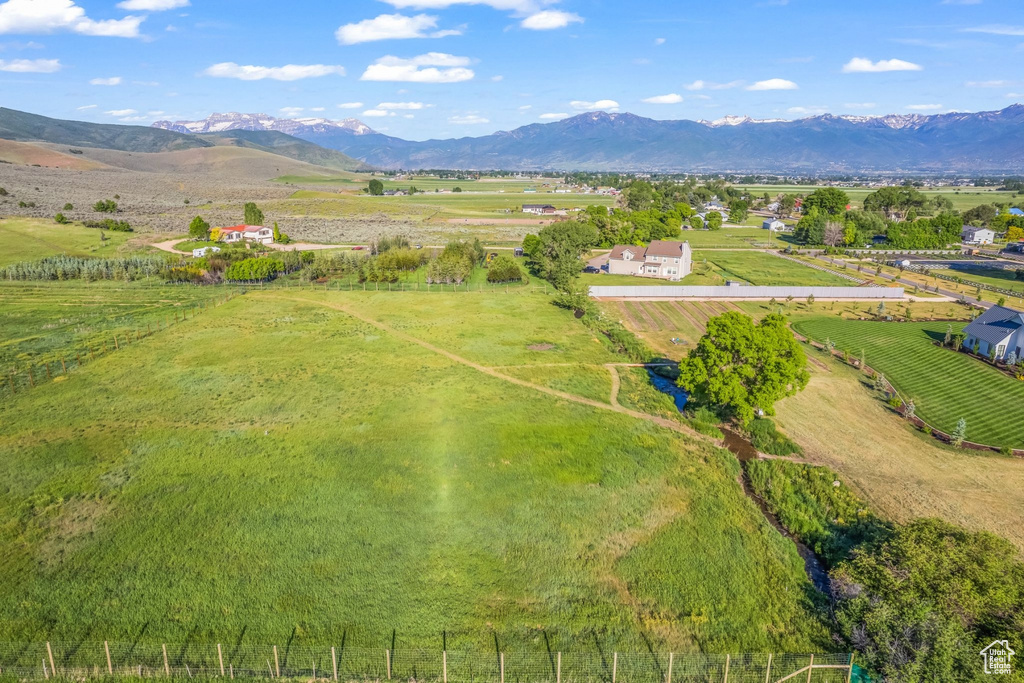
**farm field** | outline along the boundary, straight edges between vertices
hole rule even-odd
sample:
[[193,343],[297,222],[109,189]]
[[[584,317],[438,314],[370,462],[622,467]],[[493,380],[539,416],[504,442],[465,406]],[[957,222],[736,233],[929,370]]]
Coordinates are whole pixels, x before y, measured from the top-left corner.
[[851,281],[826,272],[819,271],[769,253],[757,251],[725,251],[703,252],[698,250],[693,254],[694,262],[705,259],[714,264],[726,279],[742,280],[753,285],[798,286],[852,286]]
[[778,426],[801,445],[808,459],[838,471],[876,511],[893,520],[905,522],[915,518],[935,516],[974,530],[987,530],[1010,540],[1024,553],[1024,460],[964,451],[945,446],[918,431],[891,411],[867,383],[866,377],[838,361],[829,360],[824,353],[809,348],[811,379],[805,390],[776,404]]
[[18,262],[35,260],[62,254],[74,256],[112,256],[132,237],[131,233],[103,231],[107,241],[101,241],[100,230],[85,227],[80,224],[59,225],[51,219],[5,218],[0,220],[0,240],[5,245],[0,254],[0,268]]
[[436,190],[454,190],[457,186],[465,192],[510,193],[520,193],[529,188],[536,190],[536,195],[546,194],[557,186],[562,187],[562,178],[548,178],[528,180],[509,178],[486,178],[478,180],[468,179],[443,179],[436,176],[408,176],[398,179],[388,176],[375,176],[368,174],[342,174],[336,177],[310,176],[283,176],[275,179],[275,182],[297,185],[311,185],[336,186],[344,190],[357,186],[360,190],[375,178],[381,181],[386,189],[407,189],[410,185],[429,192]]
[[[1010,417],[1024,401],[1024,384],[1005,375],[980,360],[934,345],[943,339],[947,329],[947,322],[899,323],[842,320],[834,318],[809,318],[793,323],[795,331],[818,341],[832,340],[837,348],[857,357],[864,351],[868,365],[882,373],[906,399],[914,400],[918,416],[943,431],[950,432],[962,416],[967,420],[967,440],[998,446],[1024,447],[1024,424]],[[965,325],[953,324],[954,332],[960,331]],[[979,400],[965,400],[965,397],[979,397]]]
[[62,361],[73,366],[77,357],[85,358],[104,349],[115,350],[115,336],[124,344],[126,336],[134,337],[171,325],[178,316],[195,314],[201,307],[211,305],[233,294],[233,288],[208,288],[185,285],[171,286],[161,283],[140,283],[97,282],[84,287],[81,282],[0,282],[0,371],[4,375],[14,372],[17,378],[0,386],[0,395],[7,395],[12,381],[18,388],[30,383],[24,373],[32,370],[38,379],[47,374],[39,366],[53,363],[55,372]]
[[[1024,295],[1024,280],[1017,279],[1014,271],[989,268],[969,268],[959,267],[955,269],[932,269],[931,272],[963,279],[965,283],[976,282],[1008,290]],[[947,283],[950,288],[954,283]],[[1020,266],[1024,270],[1024,263]]]
[[[593,401],[608,386],[590,369],[581,380],[552,368],[564,364],[591,368],[618,361],[597,337],[542,295],[321,292],[275,289],[249,292],[73,372],[63,382],[46,384],[0,403],[0,480],[0,638],[0,642],[105,640],[131,642],[331,643],[396,648],[436,647],[445,631],[449,649],[608,651],[804,651],[834,648],[813,608],[801,559],[740,491],[737,461],[722,450]],[[584,394],[579,400],[543,393],[547,386]],[[499,370],[514,365],[523,374],[514,379]]]
[[[982,204],[1001,203],[1013,203],[1021,200],[1017,193],[985,188],[933,188],[917,188],[926,196],[944,196],[950,199],[955,209],[962,212]],[[819,187],[814,186],[778,185],[737,185],[758,196],[766,192],[773,195],[779,193],[808,195]],[[861,208],[864,198],[876,190],[872,188],[854,188],[840,188],[850,197],[853,210]]]

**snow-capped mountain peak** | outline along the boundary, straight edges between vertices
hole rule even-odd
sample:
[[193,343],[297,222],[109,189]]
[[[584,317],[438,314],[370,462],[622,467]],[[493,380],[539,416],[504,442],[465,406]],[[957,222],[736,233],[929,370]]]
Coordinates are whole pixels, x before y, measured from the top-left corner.
[[228,113],[215,113],[205,119],[194,121],[157,121],[151,126],[184,133],[209,133],[236,130],[267,131],[276,131],[292,135],[314,132],[345,132],[355,135],[373,134],[373,130],[357,119],[332,120],[324,118],[307,117],[294,119],[278,118],[260,113],[246,113],[230,112]]
[[783,119],[757,119],[747,116],[728,115],[712,121],[702,120],[698,122],[710,127],[715,128],[725,126],[735,126],[747,124],[774,123],[783,121]]

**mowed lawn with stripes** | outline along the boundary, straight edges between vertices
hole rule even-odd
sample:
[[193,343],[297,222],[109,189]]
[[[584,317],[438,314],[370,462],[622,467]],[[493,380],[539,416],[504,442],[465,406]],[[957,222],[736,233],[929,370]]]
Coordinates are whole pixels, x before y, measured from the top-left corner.
[[[937,345],[945,337],[948,322],[903,323],[845,320],[829,317],[816,317],[794,322],[794,330],[820,342],[830,339],[837,348],[857,357],[864,352],[868,366],[882,373],[906,399],[915,401],[917,415],[930,424],[946,432],[953,430],[961,417],[967,421],[967,440],[1002,447],[1024,448],[1024,423],[1019,419],[1020,407],[1024,405],[1024,383],[1011,378],[982,361]],[[953,330],[958,333],[965,324],[953,323]]]

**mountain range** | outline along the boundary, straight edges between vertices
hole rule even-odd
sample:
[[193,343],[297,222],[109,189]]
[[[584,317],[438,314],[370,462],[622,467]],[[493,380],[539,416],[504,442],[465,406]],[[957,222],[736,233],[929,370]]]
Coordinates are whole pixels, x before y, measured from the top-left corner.
[[157,153],[228,147],[244,148],[321,167],[326,170],[352,171],[366,169],[365,164],[346,155],[341,151],[273,130],[259,130],[229,129],[183,133],[154,127],[92,123],[62,120],[0,107],[0,139],[31,143],[49,143],[78,148],[100,149],[136,153]]
[[812,173],[900,172],[955,173],[1006,173],[1024,171],[1024,105],[1017,104],[998,111],[928,115],[845,116],[823,115],[793,121],[730,116],[711,121],[655,120],[626,113],[590,112],[552,123],[530,125],[485,136],[415,142],[380,134],[357,120],[277,119],[261,114],[216,114],[204,121],[157,122],[156,128],[185,133],[215,130],[276,130],[344,153],[376,168],[417,169],[597,170]]

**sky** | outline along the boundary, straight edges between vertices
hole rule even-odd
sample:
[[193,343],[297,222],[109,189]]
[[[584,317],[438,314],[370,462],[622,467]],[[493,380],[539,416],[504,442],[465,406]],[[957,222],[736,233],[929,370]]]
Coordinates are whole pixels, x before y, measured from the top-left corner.
[[723,0],[711,3],[700,0],[265,0],[9,0],[0,3],[0,105],[57,118],[146,125],[158,120],[196,120],[217,112],[263,113],[278,117],[357,118],[378,131],[413,140],[484,135],[533,123],[550,122],[589,110],[622,111],[657,119],[716,119],[728,115],[792,119],[823,113],[869,115],[996,110],[1024,100],[1024,4],[1019,0]]

